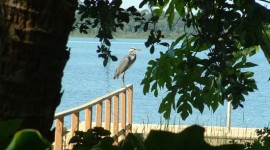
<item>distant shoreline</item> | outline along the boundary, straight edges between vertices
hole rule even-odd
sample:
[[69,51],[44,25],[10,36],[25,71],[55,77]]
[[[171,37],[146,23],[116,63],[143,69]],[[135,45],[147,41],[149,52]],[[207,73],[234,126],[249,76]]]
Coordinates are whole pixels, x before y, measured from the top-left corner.
[[[113,38],[116,39],[116,38],[131,39],[143,39],[147,40],[147,39],[149,35],[149,33],[148,32],[144,33],[146,32],[142,33],[134,33],[122,34],[118,34],[116,33]],[[86,38],[97,38],[96,36],[97,34],[90,33],[88,34],[83,34],[76,32],[71,32],[69,36],[69,37]],[[173,35],[165,35],[165,38],[160,39],[162,40],[173,40],[177,38],[178,38],[179,35],[171,34]]]

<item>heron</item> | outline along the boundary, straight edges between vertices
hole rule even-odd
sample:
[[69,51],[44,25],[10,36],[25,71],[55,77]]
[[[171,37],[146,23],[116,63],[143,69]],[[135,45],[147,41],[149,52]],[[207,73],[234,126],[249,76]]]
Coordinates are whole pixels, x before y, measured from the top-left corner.
[[140,49],[134,48],[133,47],[129,49],[129,51],[128,55],[127,55],[124,57],[123,58],[120,62],[118,66],[115,71],[114,75],[114,79],[118,79],[119,77],[119,75],[123,74],[122,78],[124,86],[125,86],[125,83],[124,78],[126,70],[135,62],[136,58],[136,51]]

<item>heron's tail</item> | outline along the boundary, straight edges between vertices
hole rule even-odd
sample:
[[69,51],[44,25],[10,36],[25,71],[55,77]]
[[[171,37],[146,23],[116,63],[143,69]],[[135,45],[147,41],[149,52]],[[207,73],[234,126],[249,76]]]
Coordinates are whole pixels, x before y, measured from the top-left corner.
[[114,79],[118,79],[120,74],[117,68],[114,74]]
[[120,76],[116,75],[112,78],[114,79],[118,79],[118,77]]

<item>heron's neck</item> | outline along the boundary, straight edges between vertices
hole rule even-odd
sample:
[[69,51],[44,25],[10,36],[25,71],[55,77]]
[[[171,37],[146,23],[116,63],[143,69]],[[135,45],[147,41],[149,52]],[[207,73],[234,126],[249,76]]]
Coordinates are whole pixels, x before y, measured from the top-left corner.
[[136,56],[136,53],[131,53],[128,55],[132,56]]
[[131,60],[136,59],[136,54],[132,53],[134,54],[129,54],[130,61]]

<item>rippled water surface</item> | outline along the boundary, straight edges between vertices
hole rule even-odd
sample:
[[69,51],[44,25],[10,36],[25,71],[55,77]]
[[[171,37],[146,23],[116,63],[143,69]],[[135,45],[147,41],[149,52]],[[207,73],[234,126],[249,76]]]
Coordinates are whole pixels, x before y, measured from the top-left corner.
[[[145,39],[116,39],[112,41],[111,49],[113,54],[119,58],[118,62],[111,62],[105,69],[102,64],[102,59],[97,57],[96,49],[99,44],[99,40],[96,38],[70,38],[68,44],[71,49],[71,53],[70,58],[65,68],[62,86],[64,92],[61,103],[57,109],[58,112],[72,108],[88,102],[109,92],[111,92],[123,86],[121,79],[115,80],[113,78],[113,73],[121,58],[127,54],[130,47],[140,48],[142,51],[137,52],[137,60],[133,65],[126,73],[125,78],[126,84],[133,84],[134,88],[133,115],[133,123],[144,123],[148,124],[153,123],[160,123],[161,119],[161,115],[157,113],[161,100],[165,95],[163,91],[156,99],[151,93],[143,96],[142,87],[140,84],[146,71],[148,61],[159,56],[159,51],[166,51],[166,47],[157,47],[155,52],[152,56],[144,45]],[[270,124],[270,103],[269,99],[270,93],[269,84],[268,80],[270,76],[270,66],[264,57],[263,52],[257,54],[249,59],[259,65],[251,69],[251,70],[255,72],[255,78],[259,89],[246,97],[246,101],[244,104],[244,108],[240,108],[236,110],[232,110],[232,126],[239,127],[250,127],[261,128]],[[218,110],[214,113],[206,108],[204,113],[202,114],[194,110],[192,115],[184,121],[180,120],[178,115],[173,113],[172,116],[171,124],[194,124],[207,125],[226,126],[226,119],[227,103],[225,106],[219,107]]]

